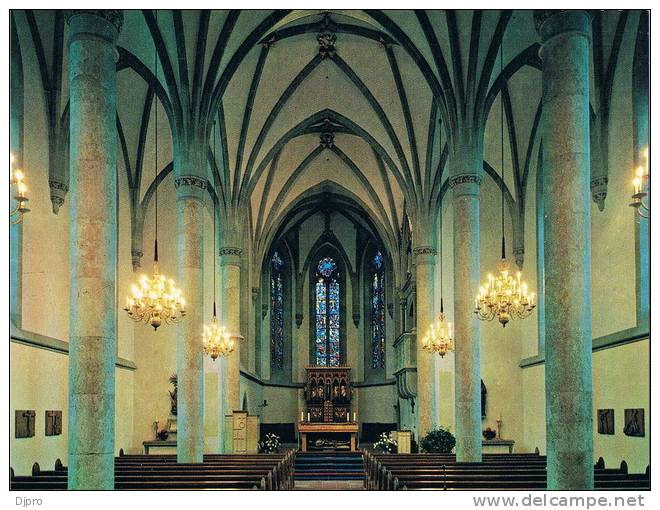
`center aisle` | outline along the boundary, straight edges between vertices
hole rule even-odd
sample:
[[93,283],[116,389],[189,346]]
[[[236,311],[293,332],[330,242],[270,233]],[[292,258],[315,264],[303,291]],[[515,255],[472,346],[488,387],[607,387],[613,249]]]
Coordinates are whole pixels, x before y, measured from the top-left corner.
[[307,489],[316,490],[362,490],[364,481],[364,466],[362,453],[358,452],[331,452],[305,453],[297,452],[295,460],[295,488],[303,490]]

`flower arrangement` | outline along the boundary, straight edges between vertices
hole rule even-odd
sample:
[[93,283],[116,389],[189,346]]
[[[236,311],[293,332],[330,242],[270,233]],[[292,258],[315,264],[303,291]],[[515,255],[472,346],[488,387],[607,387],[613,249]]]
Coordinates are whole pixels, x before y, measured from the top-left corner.
[[429,453],[451,453],[456,443],[455,437],[453,435],[449,430],[440,427],[436,429],[429,431],[425,437],[420,441],[420,446],[423,451]]
[[487,427],[482,433],[484,438],[487,440],[491,440],[495,438],[496,436],[496,431],[493,430],[489,427]]
[[273,434],[266,434],[265,439],[257,444],[260,452],[269,454],[278,452],[281,446],[280,439],[277,435]]
[[389,434],[382,432],[378,440],[373,446],[375,451],[382,453],[397,453],[397,441],[393,438],[391,433]]

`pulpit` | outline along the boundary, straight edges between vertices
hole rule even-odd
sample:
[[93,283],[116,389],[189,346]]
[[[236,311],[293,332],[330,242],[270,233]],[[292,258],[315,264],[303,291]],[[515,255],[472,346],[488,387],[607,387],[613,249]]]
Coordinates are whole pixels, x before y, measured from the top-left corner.
[[229,432],[225,437],[225,452],[235,454],[255,454],[258,450],[259,422],[259,416],[249,415],[248,411],[236,410],[225,416],[225,430]]
[[331,449],[356,451],[358,444],[358,431],[357,416],[355,411],[351,420],[350,408],[352,395],[352,389],[350,381],[350,367],[344,366],[307,366],[306,371],[305,396],[306,410],[301,413],[301,417],[298,427],[302,452],[311,449]]

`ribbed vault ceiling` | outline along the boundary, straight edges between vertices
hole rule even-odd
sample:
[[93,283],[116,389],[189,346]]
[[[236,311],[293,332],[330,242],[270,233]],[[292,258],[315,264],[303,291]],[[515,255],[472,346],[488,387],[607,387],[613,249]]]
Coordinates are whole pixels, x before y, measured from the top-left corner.
[[[485,119],[484,169],[500,184],[499,109],[503,97],[506,120],[505,184],[512,218],[523,215],[527,176],[537,160],[541,89],[537,39],[531,11],[188,11],[159,11],[157,21],[153,11],[127,10],[119,41],[118,120],[121,165],[126,171],[137,223],[153,190],[153,94],[157,92],[161,110],[159,131],[162,135],[158,166],[161,180],[172,168],[171,132],[193,131],[204,119],[217,121],[216,156],[209,178],[225,211],[247,209],[255,255],[261,256],[289,211],[313,190],[331,189],[334,194],[344,194],[367,212],[389,250],[396,251],[406,211],[435,210],[445,190],[446,141],[462,118]],[[24,59],[37,58],[44,87],[53,139],[60,128],[64,139],[67,114],[65,27],[61,11],[17,11],[15,18]],[[622,48],[634,46],[639,17],[610,11],[595,15],[594,46],[594,113],[598,113],[603,88]],[[154,40],[159,51],[159,82],[154,79]],[[503,74],[497,56],[504,34]],[[66,168],[51,168],[51,172],[66,175]],[[630,67],[630,50],[625,65]]]

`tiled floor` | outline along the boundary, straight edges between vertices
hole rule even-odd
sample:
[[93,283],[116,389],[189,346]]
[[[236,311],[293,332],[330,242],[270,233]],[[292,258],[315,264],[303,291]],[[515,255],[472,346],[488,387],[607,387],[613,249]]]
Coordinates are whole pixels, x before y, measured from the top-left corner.
[[295,490],[364,490],[364,482],[360,480],[347,480],[343,481],[295,481]]

